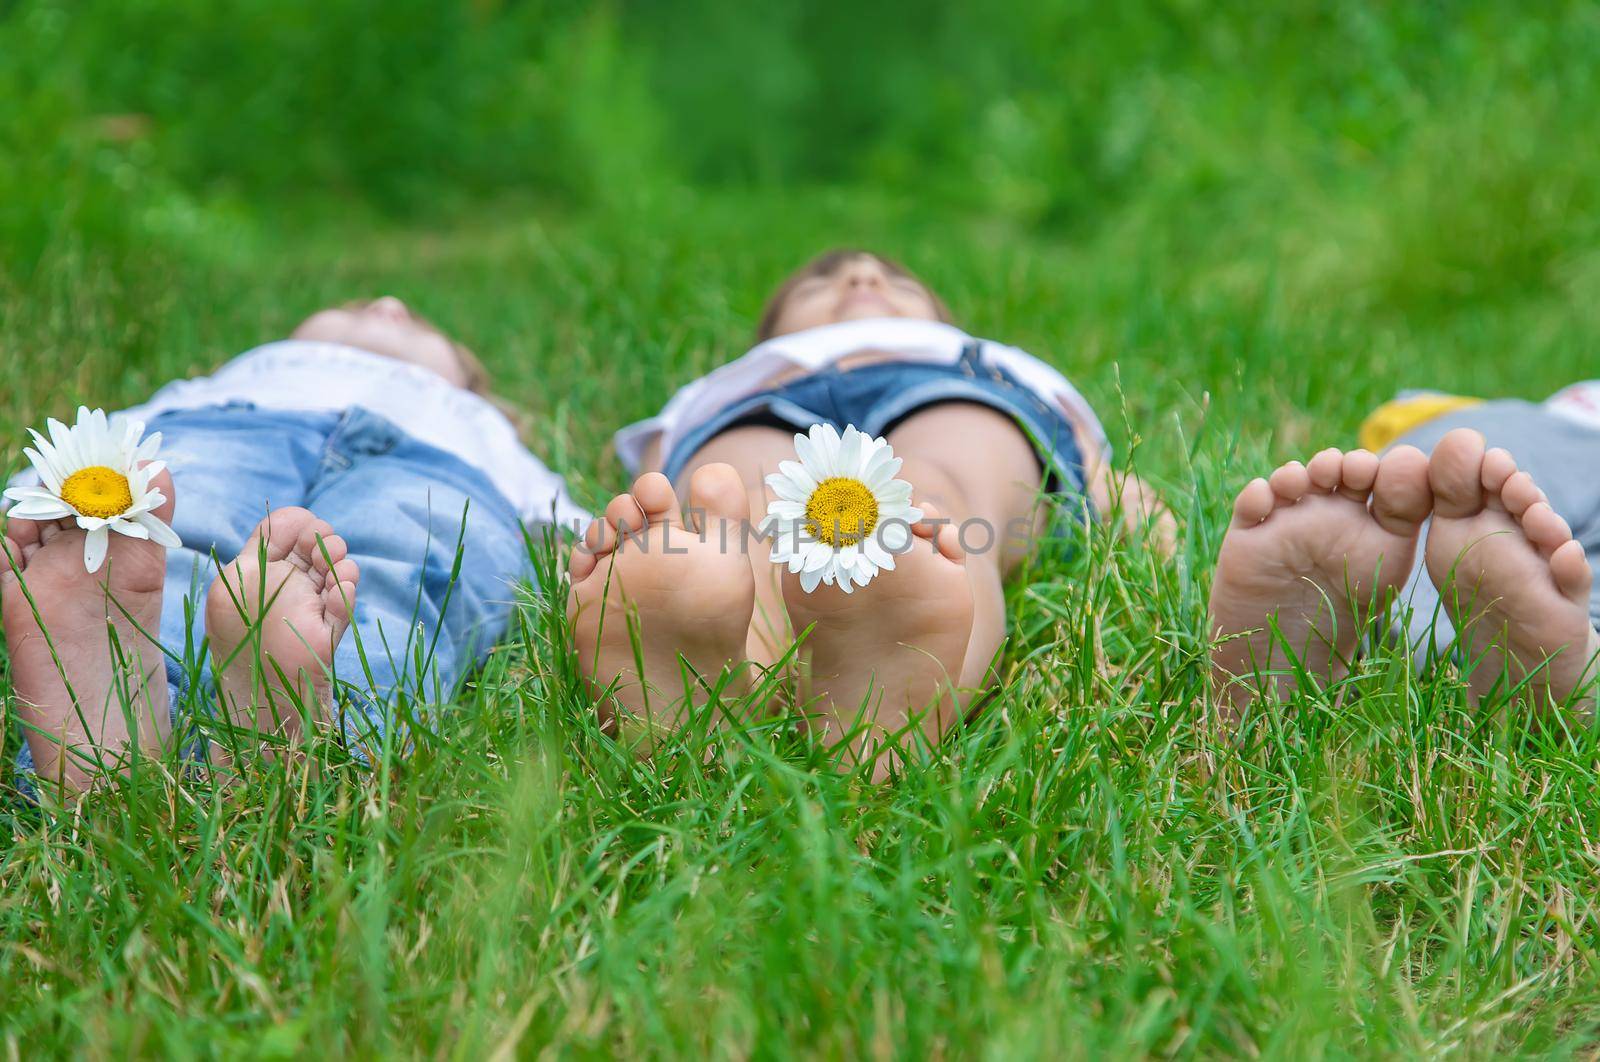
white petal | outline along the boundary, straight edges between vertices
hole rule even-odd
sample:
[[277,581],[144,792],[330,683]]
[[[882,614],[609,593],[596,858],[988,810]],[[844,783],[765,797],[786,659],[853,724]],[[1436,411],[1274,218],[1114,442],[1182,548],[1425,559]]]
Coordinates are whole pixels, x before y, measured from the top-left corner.
[[37,521],[53,520],[74,516],[74,510],[56,498],[46,496],[21,500],[9,510],[8,515],[13,518]]
[[[795,449],[801,463],[816,474],[821,474],[822,461],[813,439],[804,434],[796,434],[795,439]],[[812,432],[814,436],[818,428],[813,426]]]
[[150,540],[166,548],[178,548],[183,545],[181,537],[167,524],[152,514],[141,514],[136,519],[149,533]]
[[839,474],[859,479],[866,455],[865,445],[867,441],[864,435],[852,426],[847,426],[840,442],[838,465]]
[[59,493],[62,480],[52,467],[52,463],[44,457],[42,453],[30,447],[24,447],[24,453],[28,458],[33,469],[38,475],[42,483],[53,493]]
[[870,484],[885,484],[892,480],[903,463],[903,459],[895,457],[892,448],[885,446],[873,451],[865,462],[862,472],[862,479]]
[[797,500],[803,501],[809,494],[815,490],[819,480],[802,463],[794,461],[781,461],[779,467],[782,472],[802,492]]
[[[785,472],[769,474],[765,478],[765,482],[780,498],[797,502],[804,502],[812,487],[806,487]],[[798,467],[794,462],[784,462],[783,465],[794,465]]]
[[824,543],[816,542],[808,545],[804,552],[804,570],[808,571],[825,569],[831,562],[833,558],[833,550]]
[[822,574],[819,569],[818,571],[808,571],[801,574],[801,587],[804,592],[809,594],[815,590],[821,581]]
[[787,521],[797,522],[803,519],[805,515],[805,506],[799,502],[780,500],[769,503],[768,515]]
[[896,554],[905,552],[913,536],[908,525],[902,522],[895,521],[881,524],[876,533],[878,541],[885,550]]
[[81,529],[91,532],[102,530],[109,525],[112,521],[103,518],[88,516],[78,513],[74,510],[77,524]]
[[115,532],[131,538],[142,540],[148,540],[150,536],[149,530],[142,523],[119,518],[108,523],[107,530]]
[[97,572],[103,563],[108,550],[109,540],[109,533],[103,528],[89,531],[85,539],[84,557],[86,570],[90,573]]
[[83,463],[77,458],[75,440],[69,429],[59,421],[52,418],[47,420],[46,426],[57,455],[57,469],[62,475],[63,480],[82,467]]

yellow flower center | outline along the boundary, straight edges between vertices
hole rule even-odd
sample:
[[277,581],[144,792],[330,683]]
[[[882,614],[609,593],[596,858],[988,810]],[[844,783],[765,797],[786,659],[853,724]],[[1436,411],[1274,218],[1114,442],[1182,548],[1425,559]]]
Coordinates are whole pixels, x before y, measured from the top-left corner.
[[877,501],[870,489],[860,481],[849,477],[831,477],[822,481],[808,498],[805,509],[807,534],[833,548],[858,544],[869,536],[878,522],[879,512]]
[[90,466],[73,473],[61,486],[60,497],[82,515],[100,518],[109,518],[126,512],[134,505],[128,478],[110,468],[102,466]]

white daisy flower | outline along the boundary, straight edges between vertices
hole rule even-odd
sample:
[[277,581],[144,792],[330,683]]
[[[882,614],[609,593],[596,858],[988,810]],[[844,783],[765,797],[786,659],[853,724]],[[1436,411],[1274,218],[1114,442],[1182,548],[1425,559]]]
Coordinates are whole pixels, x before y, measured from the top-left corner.
[[162,440],[158,432],[141,442],[143,423],[107,417],[103,410],[80,407],[76,425],[70,428],[53,418],[47,422],[49,441],[30,428],[35,447],[24,450],[42,482],[39,487],[11,487],[3,496],[14,503],[7,514],[12,518],[41,522],[73,517],[86,533],[84,557],[87,572],[97,572],[106,557],[111,531],[171,548],[181,545],[181,539],[153,512],[167,501],[163,493],[149,484],[165,467],[164,463],[153,460]]
[[800,576],[802,589],[809,594],[820,584],[836,585],[846,593],[867,585],[879,571],[895,569],[895,556],[911,546],[911,526],[923,519],[923,511],[911,505],[912,485],[894,478],[902,464],[884,438],[872,439],[850,425],[841,435],[828,425],[815,425],[807,435],[795,435],[798,461],[785,461],[765,480],[778,496],[769,506],[763,532],[775,536],[770,559]]

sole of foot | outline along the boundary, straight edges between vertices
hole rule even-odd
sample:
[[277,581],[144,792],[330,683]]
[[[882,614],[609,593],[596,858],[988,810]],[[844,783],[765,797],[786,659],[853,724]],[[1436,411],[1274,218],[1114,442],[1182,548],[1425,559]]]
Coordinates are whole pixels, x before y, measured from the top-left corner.
[[1427,457],[1413,447],[1399,447],[1380,457],[1366,451],[1323,450],[1304,465],[1294,461],[1275,470],[1269,478],[1252,480],[1240,493],[1218,559],[1210,603],[1210,627],[1219,640],[1212,650],[1214,683],[1224,719],[1233,720],[1263,693],[1280,701],[1294,688],[1290,656],[1324,684],[1342,678],[1370,622],[1406,582],[1414,562],[1420,529],[1431,508]]
[[[153,640],[159,637],[167,550],[155,543],[112,533],[103,565],[93,575],[85,570],[85,532],[70,524],[12,520],[6,527],[4,571],[0,571],[0,603],[18,714],[25,724],[38,778],[68,795],[84,790],[109,771],[119,770],[134,746],[147,754],[160,751],[170,731],[170,710],[164,656]],[[170,474],[163,472],[151,482],[168,500],[153,514],[170,524],[175,500]]]
[[590,684],[602,725],[640,753],[649,753],[660,738],[679,729],[691,708],[707,703],[715,690],[733,698],[747,691],[746,647],[754,608],[754,578],[743,534],[749,518],[749,497],[736,470],[724,463],[698,468],[689,483],[690,520],[685,522],[677,495],[664,475],[649,473],[636,479],[630,492],[615,497],[574,548],[568,565],[572,585],[568,609],[582,673]]
[[[322,720],[331,701],[330,671],[335,650],[349,626],[361,574],[344,541],[331,526],[302,507],[274,509],[255,530],[238,557],[220,570],[207,595],[206,622],[218,693],[233,725],[276,747],[301,739],[305,719]],[[227,759],[227,750],[219,748],[219,757]]]
[[[1565,703],[1595,679],[1600,640],[1588,613],[1592,574],[1583,549],[1532,479],[1504,449],[1487,449],[1482,434],[1461,428],[1440,440],[1430,461],[1430,478],[1437,504],[1427,540],[1426,566],[1470,659],[1468,682],[1475,696],[1482,699],[1498,687],[1507,690],[1526,682],[1521,696],[1537,706]],[[1593,710],[1595,699],[1591,688],[1573,703],[1583,711]]]
[[795,632],[800,637],[801,699],[816,729],[831,743],[848,742],[848,767],[870,759],[873,781],[880,781],[900,765],[903,748],[918,738],[934,745],[959,722],[964,706],[958,685],[974,621],[974,595],[956,527],[934,525],[938,514],[923,502],[924,521],[913,528],[912,549],[896,558],[896,568],[878,573],[868,585],[847,594],[835,586],[820,586],[808,595],[795,575],[784,574],[784,601]]

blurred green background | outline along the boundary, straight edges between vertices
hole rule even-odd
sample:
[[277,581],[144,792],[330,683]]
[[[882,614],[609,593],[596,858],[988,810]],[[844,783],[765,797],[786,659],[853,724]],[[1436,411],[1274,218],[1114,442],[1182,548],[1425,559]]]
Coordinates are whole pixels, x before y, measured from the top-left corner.
[[79,367],[9,395],[10,417],[25,420],[52,400],[131,401],[167,374],[198,371],[326,301],[394,288],[479,345],[514,397],[554,420],[550,447],[591,470],[611,427],[654,410],[670,388],[741,349],[765,291],[803,257],[833,242],[866,243],[904,256],[947,294],[965,324],[1035,348],[1072,372],[1101,404],[1123,402],[1131,419],[1229,400],[1228,418],[1292,449],[1352,427],[1398,385],[1540,393],[1582,371],[1595,344],[1600,285],[1600,11],[1594,4],[1201,2],[955,4],[922,2],[616,3],[9,0],[0,4],[0,303],[9,353],[31,366]]

